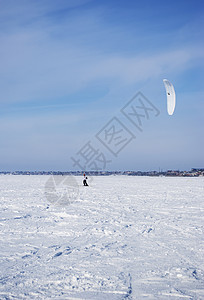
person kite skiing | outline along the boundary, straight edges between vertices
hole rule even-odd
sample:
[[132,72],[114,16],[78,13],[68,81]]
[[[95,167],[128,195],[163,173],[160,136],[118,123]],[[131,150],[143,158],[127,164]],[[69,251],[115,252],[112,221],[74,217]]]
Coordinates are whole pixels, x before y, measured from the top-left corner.
[[83,176],[84,174],[83,184],[84,186],[88,186],[87,179],[88,181],[88,176],[87,178],[84,172]]

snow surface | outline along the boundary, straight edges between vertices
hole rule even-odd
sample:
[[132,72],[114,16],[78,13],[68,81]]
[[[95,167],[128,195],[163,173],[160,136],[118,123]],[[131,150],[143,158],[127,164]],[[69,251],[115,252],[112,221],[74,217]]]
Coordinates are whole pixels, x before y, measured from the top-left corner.
[[[125,176],[94,177],[89,180],[90,187],[82,187],[82,178],[78,177],[65,179],[71,182],[77,182],[79,187],[72,185],[72,196],[64,197],[62,201],[57,201],[52,198],[53,191],[49,190],[47,182],[58,179],[47,176],[22,176],[2,175],[0,179],[0,193],[1,205],[0,224],[1,228],[0,237],[0,299],[114,299],[204,299],[204,281],[203,212],[204,178],[131,177]],[[64,185],[56,183],[57,197],[66,192],[66,185],[64,180]],[[68,187],[66,193],[71,193]]]

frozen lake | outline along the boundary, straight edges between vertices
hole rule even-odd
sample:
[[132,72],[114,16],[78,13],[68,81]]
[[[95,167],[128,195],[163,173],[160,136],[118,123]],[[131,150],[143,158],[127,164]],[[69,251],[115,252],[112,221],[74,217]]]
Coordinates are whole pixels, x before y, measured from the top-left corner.
[[82,177],[68,178],[63,177],[63,182],[56,182],[56,192],[45,182],[52,183],[49,176],[9,176],[0,176],[0,193],[1,205],[0,212],[0,299],[111,299],[204,299],[204,249],[203,245],[204,207],[204,178],[131,177],[125,176],[94,177],[89,180],[90,187],[82,187]]

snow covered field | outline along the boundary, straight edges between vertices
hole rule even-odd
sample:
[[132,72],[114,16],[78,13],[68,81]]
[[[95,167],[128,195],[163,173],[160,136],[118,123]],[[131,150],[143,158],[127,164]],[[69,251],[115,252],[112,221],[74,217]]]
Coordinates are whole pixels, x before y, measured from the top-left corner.
[[[204,256],[203,237],[204,215],[204,178],[129,177],[125,176],[93,177],[88,188],[81,185],[82,178],[74,177],[80,186],[73,193],[73,200],[70,206],[66,198],[57,204],[45,188],[49,176],[9,176],[0,176],[0,198],[1,202],[0,215],[0,299],[102,299],[204,299]],[[55,194],[60,197],[60,185]],[[50,202],[45,196],[45,191],[50,198]],[[71,193],[69,188],[66,192]]]

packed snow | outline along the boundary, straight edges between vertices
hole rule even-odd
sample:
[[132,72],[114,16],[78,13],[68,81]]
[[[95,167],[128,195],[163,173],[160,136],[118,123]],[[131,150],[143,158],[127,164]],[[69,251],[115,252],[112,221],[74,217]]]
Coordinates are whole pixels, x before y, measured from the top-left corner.
[[1,201],[0,228],[0,299],[82,299],[99,300],[112,299],[204,299],[204,249],[203,245],[204,207],[203,203],[204,187],[204,178],[158,177],[106,176],[93,177],[88,179],[89,187],[82,186],[82,177],[50,176],[27,176],[1,175],[0,180],[0,197]]

